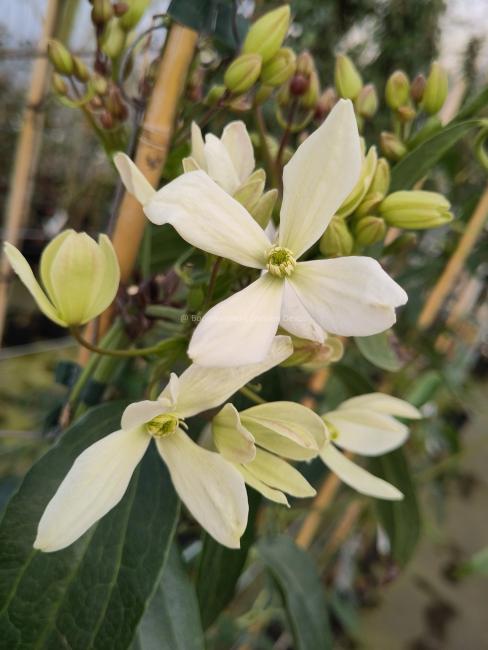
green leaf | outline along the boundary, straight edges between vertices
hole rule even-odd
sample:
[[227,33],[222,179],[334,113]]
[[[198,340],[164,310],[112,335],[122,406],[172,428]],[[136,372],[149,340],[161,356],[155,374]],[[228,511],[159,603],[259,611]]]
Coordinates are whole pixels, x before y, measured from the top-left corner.
[[362,355],[375,366],[391,372],[396,372],[402,368],[403,363],[398,356],[393,346],[393,337],[391,331],[386,331],[378,334],[366,337],[355,337],[355,341]]
[[390,539],[392,556],[401,566],[406,565],[412,556],[420,537],[421,527],[421,518],[415,488],[403,449],[398,449],[388,454],[375,458],[370,459],[370,468],[372,472],[394,485],[404,493],[404,500],[398,501],[375,500],[375,504],[380,520]]
[[317,568],[309,554],[295,545],[291,539],[283,534],[275,537],[261,539],[257,545],[257,550],[260,557],[273,578],[283,598],[285,608],[295,642],[293,647],[297,650],[309,650],[314,649],[327,650],[332,647],[332,642],[327,613],[327,606],[321,580]]
[[204,650],[204,637],[195,590],[188,576],[182,561],[177,545],[173,544],[160,582],[140,623],[132,650]]
[[468,120],[463,122],[458,122],[447,126],[434,136],[425,141],[405,156],[393,167],[392,172],[390,191],[410,189],[413,185],[430,171],[449,150],[463,137],[473,129],[482,126],[481,120]]
[[353,368],[342,363],[338,363],[334,365],[334,373],[335,375],[351,395],[359,395],[365,393],[374,392],[374,387],[370,381],[359,372]]
[[147,602],[160,578],[173,536],[178,514],[178,502],[168,474],[153,445],[136,471],[122,502],[70,547],[56,553],[42,553],[32,548],[38,522],[46,506],[77,456],[88,446],[120,426],[122,403],[109,403],[88,411],[29,471],[19,489],[8,504],[0,526],[0,630],[4,648],[55,650],[66,648],[73,650],[122,650],[129,647]]
[[208,19],[208,14],[211,13],[212,0],[172,0],[168,8],[167,13],[176,21],[199,32],[203,31]]
[[488,575],[488,546],[475,553],[467,562],[465,562],[460,566],[457,573],[461,577],[463,577],[475,574],[482,575]]

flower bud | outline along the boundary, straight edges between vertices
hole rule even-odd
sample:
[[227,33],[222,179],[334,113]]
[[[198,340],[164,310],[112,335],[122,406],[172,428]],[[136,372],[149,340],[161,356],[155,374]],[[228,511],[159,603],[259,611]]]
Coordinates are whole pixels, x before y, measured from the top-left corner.
[[437,113],[442,107],[446,99],[448,91],[448,80],[446,71],[442,68],[438,62],[433,62],[431,66],[429,74],[427,78],[422,101],[422,107],[428,114],[433,115]]
[[410,83],[406,74],[402,70],[398,70],[391,74],[387,81],[385,89],[385,99],[389,108],[396,110],[401,106],[405,105],[408,102],[410,90]]
[[355,244],[361,247],[366,247],[383,240],[386,232],[386,225],[383,218],[374,216],[365,216],[355,223],[354,234]]
[[151,0],[126,0],[126,4],[128,4],[128,8],[120,17],[118,22],[119,22],[121,29],[127,32],[133,29],[137,24],[148,7]]
[[337,95],[335,90],[333,87],[329,87],[324,90],[320,96],[316,105],[314,117],[319,120],[323,120],[330,112],[337,102]]
[[375,213],[377,207],[381,202],[384,198],[384,195],[379,192],[374,192],[368,191],[367,195],[364,198],[356,209],[354,213],[354,219],[357,220],[373,213]]
[[113,16],[113,10],[112,5],[110,0],[93,0],[93,5],[91,14],[91,18],[94,25],[101,26],[105,25]]
[[284,83],[294,74],[296,65],[296,57],[294,51],[290,48],[282,48],[263,66],[260,78],[263,83],[269,86],[278,86]]
[[426,84],[426,80],[423,74],[418,74],[413,80],[411,85],[410,92],[411,99],[418,105],[422,100]]
[[106,94],[108,89],[108,83],[105,77],[99,75],[95,75],[93,79],[93,87],[97,95],[101,95],[102,96]]
[[339,338],[330,335],[321,343],[292,336],[293,350],[293,354],[279,365],[286,367],[300,366],[307,370],[317,370],[329,366],[331,363],[339,361],[343,356],[344,348],[342,343]]
[[68,86],[66,82],[60,75],[55,73],[52,78],[52,86],[55,93],[60,96],[66,96],[68,93]]
[[390,184],[390,166],[388,162],[385,158],[379,158],[376,167],[374,176],[370,187],[368,193],[378,192],[384,196],[387,194]]
[[339,216],[334,216],[331,221],[325,232],[320,239],[319,247],[322,254],[327,257],[337,257],[350,255],[353,249],[354,241],[352,236],[344,219]]
[[263,193],[266,179],[266,175],[263,169],[256,169],[236,191],[233,195],[233,198],[243,205],[250,214],[255,209]]
[[438,193],[418,190],[399,191],[389,195],[382,201],[379,207],[379,212],[388,225],[408,229],[429,229],[444,225],[452,220],[453,216],[450,211],[450,203],[445,197]]
[[265,14],[255,22],[251,26],[247,34],[242,47],[243,54],[257,54],[261,56],[263,64],[271,60],[281,47],[288,31],[290,19],[290,9],[289,5],[285,5]]
[[376,113],[378,109],[378,98],[375,86],[372,84],[366,84],[361,90],[355,101],[356,110],[358,115],[366,119],[371,119]]
[[318,74],[314,71],[310,77],[309,86],[307,90],[300,99],[299,103],[303,108],[308,109],[314,109],[318,101],[320,93],[320,84]]
[[73,68],[74,66],[73,72],[74,76],[81,82],[86,82],[90,79],[90,75],[89,71],[87,67],[81,59],[73,55]]
[[225,95],[226,91],[226,87],[223,85],[213,85],[209,90],[204,100],[204,104],[208,106],[214,106],[218,104],[222,99]]
[[405,144],[393,133],[383,131],[380,135],[380,146],[383,153],[388,159],[396,161],[403,157],[407,151]]
[[49,318],[58,324],[67,327],[82,325],[102,313],[113,301],[119,285],[119,268],[117,258],[111,242],[106,235],[100,235],[98,244],[85,233],[77,233],[72,230],[67,230],[55,237],[43,251],[40,263],[40,274],[44,289],[35,279],[27,261],[21,253],[9,243],[5,243],[5,253],[10,263],[35,300],[41,311]]
[[257,80],[260,74],[262,64],[261,57],[257,54],[243,54],[234,60],[227,69],[224,76],[224,84],[229,91],[235,94],[242,94],[249,90]]
[[47,51],[49,60],[52,64],[56,72],[62,75],[69,76],[73,73],[74,67],[73,58],[71,54],[60,41],[53,39],[49,39]]
[[416,116],[416,110],[411,106],[406,105],[401,107],[397,109],[396,113],[398,117],[402,123],[407,123],[413,121]]
[[357,69],[349,57],[345,55],[339,55],[336,57],[335,68],[335,86],[339,96],[346,99],[355,99],[359,94],[363,86],[362,78]]
[[271,189],[262,195],[254,209],[251,211],[251,215],[260,226],[264,229],[266,228],[271,218],[278,196],[278,191],[275,189]]
[[120,26],[120,20],[113,19],[108,23],[105,29],[101,43],[101,49],[110,59],[117,59],[124,49],[126,41],[126,33]]
[[114,14],[116,17],[120,17],[124,14],[129,10],[129,5],[125,2],[116,2],[112,5]]
[[290,82],[289,86],[286,90],[286,101],[281,100],[280,103],[281,105],[288,103],[290,94],[296,97],[300,97],[306,93],[309,87],[310,83],[310,78],[301,73],[295,73]]
[[360,176],[356,184],[353,189],[337,211],[337,216],[345,217],[354,212],[368,191],[375,173],[377,162],[377,153],[375,147],[371,147],[362,164]]

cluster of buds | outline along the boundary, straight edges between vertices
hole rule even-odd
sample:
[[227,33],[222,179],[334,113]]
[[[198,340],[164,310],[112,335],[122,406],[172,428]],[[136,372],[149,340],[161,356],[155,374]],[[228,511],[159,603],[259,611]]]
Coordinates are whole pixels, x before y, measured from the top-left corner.
[[278,196],[278,190],[272,189],[264,192],[266,181],[266,172],[261,168],[254,171],[238,189],[233,193],[233,198],[243,205],[246,209],[261,226],[264,230],[270,221]]
[[47,53],[49,60],[54,67],[55,73],[53,76],[53,90],[60,96],[68,96],[69,88],[65,78],[70,78],[84,84],[90,81],[90,74],[87,67],[81,59],[73,54],[59,41],[55,39],[51,39],[48,43]]
[[373,83],[364,84],[361,75],[352,61],[347,55],[339,54],[336,58],[334,76],[335,90],[338,96],[353,101],[358,121],[359,128],[362,129],[365,120],[371,120],[375,115],[378,109],[378,95]]

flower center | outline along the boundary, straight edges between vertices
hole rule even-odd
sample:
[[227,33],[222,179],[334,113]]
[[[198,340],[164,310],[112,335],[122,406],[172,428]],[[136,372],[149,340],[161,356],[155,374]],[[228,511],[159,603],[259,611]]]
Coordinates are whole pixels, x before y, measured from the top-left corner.
[[293,272],[296,266],[296,261],[291,250],[278,246],[274,246],[268,253],[268,258],[266,266],[268,271],[274,276],[282,278],[290,276]]
[[152,437],[159,438],[166,437],[176,432],[177,429],[180,424],[179,419],[175,414],[169,413],[165,413],[154,418],[145,424],[146,430]]

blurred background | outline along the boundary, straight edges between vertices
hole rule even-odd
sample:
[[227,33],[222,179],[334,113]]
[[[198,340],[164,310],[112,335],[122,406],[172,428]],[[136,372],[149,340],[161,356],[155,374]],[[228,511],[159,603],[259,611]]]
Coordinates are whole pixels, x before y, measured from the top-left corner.
[[[487,389],[488,317],[486,303],[487,239],[486,226],[452,298],[458,308],[454,345],[448,341],[440,349],[449,366],[433,356],[432,369],[440,372],[447,387],[427,408],[429,419],[416,432],[411,451],[422,500],[423,536],[413,560],[401,575],[385,573],[384,567],[356,567],[354,576],[347,575],[347,560],[361,534],[351,535],[342,547],[344,567],[333,578],[346,592],[354,581],[356,608],[338,607],[336,615],[345,633],[342,647],[424,650],[488,648],[485,610],[488,597],[488,560],[463,580],[453,569],[488,545],[487,425],[488,411]],[[313,52],[323,86],[333,83],[334,55],[346,52],[360,68],[365,79],[376,84],[381,98],[387,76],[400,67],[411,77],[428,70],[431,60],[438,59],[449,72],[450,95],[445,109],[486,85],[488,77],[488,3],[484,0],[292,0],[294,19],[289,39],[296,50],[306,48]],[[2,278],[3,293],[0,302],[0,502],[4,501],[48,443],[44,436],[64,395],[68,360],[76,359],[76,349],[64,331],[43,317],[19,282]],[[65,226],[94,233],[107,227],[116,175],[81,112],[62,105],[50,90],[48,79],[40,91],[41,99],[37,105],[29,184],[23,196],[20,210],[22,251],[35,265],[45,244]],[[12,170],[29,92],[33,65],[39,58],[38,47],[47,0],[0,1],[0,125],[4,152],[0,159],[0,208],[6,218],[13,184]],[[444,160],[436,182],[453,204],[457,220],[448,227],[424,235],[404,283],[411,299],[402,328],[412,328],[425,295],[418,289],[436,280],[486,185],[486,174],[472,156],[472,143],[462,141]],[[94,47],[89,0],[65,0],[59,4],[55,35],[82,59],[92,60]],[[167,2],[154,0],[139,30],[150,27],[152,15],[165,12]],[[256,3],[245,0],[237,5],[244,16],[252,15]],[[374,127],[380,129],[389,114],[380,112]],[[156,53],[161,43],[156,35],[150,46]],[[432,346],[433,337],[423,343]]]

